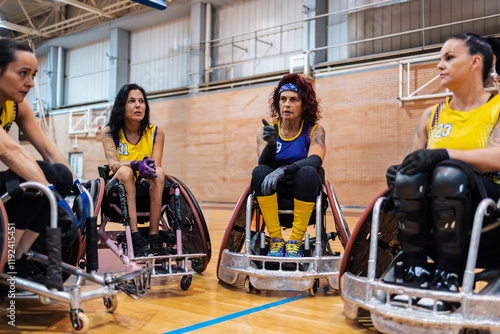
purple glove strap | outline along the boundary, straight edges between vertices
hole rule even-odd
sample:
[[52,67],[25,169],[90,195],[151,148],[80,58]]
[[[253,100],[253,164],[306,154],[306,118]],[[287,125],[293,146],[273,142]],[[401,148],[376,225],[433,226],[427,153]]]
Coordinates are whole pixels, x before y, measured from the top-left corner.
[[155,160],[150,158],[145,158],[145,159],[139,162],[139,168],[138,166],[139,171],[139,175],[143,178],[149,179],[157,177],[156,172]]

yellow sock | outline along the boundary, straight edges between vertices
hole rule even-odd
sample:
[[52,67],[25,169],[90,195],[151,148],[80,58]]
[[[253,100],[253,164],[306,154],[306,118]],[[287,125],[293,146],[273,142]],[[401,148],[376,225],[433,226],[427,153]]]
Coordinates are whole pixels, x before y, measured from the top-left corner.
[[289,240],[296,240],[301,241],[303,238],[308,226],[312,211],[315,205],[315,202],[307,202],[301,201],[297,199],[294,199],[294,220],[292,228],[292,233]]
[[257,196],[257,200],[259,204],[262,215],[267,226],[270,238],[279,238],[283,239],[278,214],[278,208],[277,193],[267,196]]

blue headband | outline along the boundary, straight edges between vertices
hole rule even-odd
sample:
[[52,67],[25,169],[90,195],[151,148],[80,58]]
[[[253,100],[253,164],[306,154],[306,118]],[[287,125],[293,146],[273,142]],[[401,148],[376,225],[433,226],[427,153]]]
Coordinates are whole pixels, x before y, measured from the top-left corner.
[[281,92],[289,90],[292,91],[298,92],[298,89],[296,85],[292,83],[287,83],[282,86],[279,91],[279,94],[281,94]]

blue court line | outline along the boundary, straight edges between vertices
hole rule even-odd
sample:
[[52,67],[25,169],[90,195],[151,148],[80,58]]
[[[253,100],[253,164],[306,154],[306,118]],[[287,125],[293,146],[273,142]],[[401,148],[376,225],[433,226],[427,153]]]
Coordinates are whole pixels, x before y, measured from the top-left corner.
[[252,308],[242,311],[231,314],[197,324],[178,329],[171,331],[162,334],[176,334],[185,333],[207,327],[230,320],[247,315],[281,305],[295,301],[299,299],[308,294],[308,293],[302,294],[292,298],[288,298],[275,302]]

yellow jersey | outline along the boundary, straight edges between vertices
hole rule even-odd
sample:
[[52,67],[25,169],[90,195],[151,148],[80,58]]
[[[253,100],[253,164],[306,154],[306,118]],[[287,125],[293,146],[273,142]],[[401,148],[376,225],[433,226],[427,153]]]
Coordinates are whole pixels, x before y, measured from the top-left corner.
[[1,112],[0,117],[0,123],[3,128],[8,133],[10,129],[17,116],[17,112],[18,104],[13,101],[7,101],[0,111]]
[[[496,95],[483,105],[473,110],[464,112],[451,109],[449,105],[450,97],[435,106],[430,117],[427,146],[428,149],[438,149],[443,148],[461,150],[472,150],[474,149],[487,148],[491,134],[498,121],[500,109],[500,96]],[[486,178],[500,185],[500,172],[482,173]]]
[[137,143],[135,144],[130,143],[126,137],[122,129],[120,132],[120,138],[119,142],[115,142],[116,147],[119,159],[122,161],[143,160],[145,156],[150,157],[152,156],[153,146],[155,142],[157,131],[157,127],[153,125],[149,125],[146,129]]

